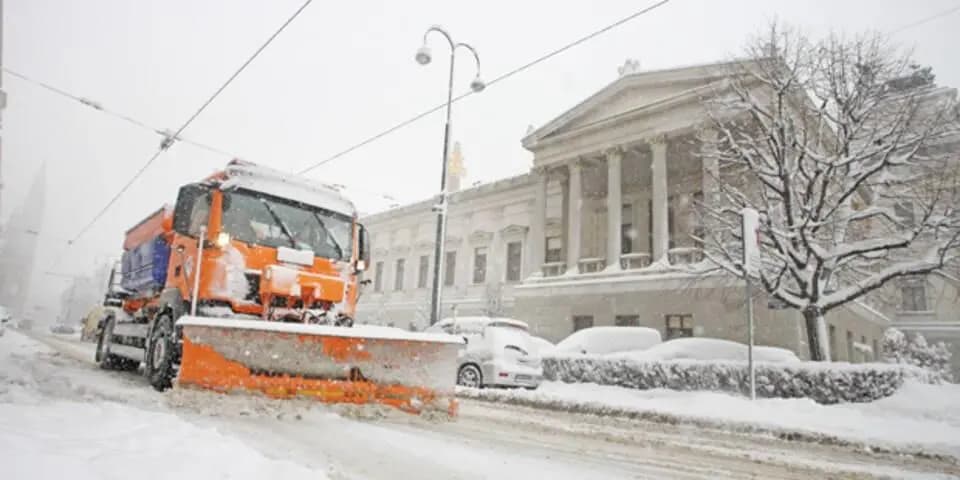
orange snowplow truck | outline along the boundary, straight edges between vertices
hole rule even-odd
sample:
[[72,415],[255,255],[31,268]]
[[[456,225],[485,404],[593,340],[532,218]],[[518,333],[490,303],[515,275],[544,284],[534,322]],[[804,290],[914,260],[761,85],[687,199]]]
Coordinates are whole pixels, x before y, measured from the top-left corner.
[[333,188],[235,159],[222,171],[181,188],[174,208],[162,208],[126,232],[120,279],[122,308],[106,314],[99,327],[96,360],[104,369],[140,369],[156,389],[163,390],[175,384],[221,391],[253,391],[277,398],[308,397],[328,402],[381,403],[416,413],[428,408],[455,414],[454,387],[458,352],[463,340],[453,336],[411,332],[388,327],[353,325],[363,272],[369,264],[369,240],[352,203]]

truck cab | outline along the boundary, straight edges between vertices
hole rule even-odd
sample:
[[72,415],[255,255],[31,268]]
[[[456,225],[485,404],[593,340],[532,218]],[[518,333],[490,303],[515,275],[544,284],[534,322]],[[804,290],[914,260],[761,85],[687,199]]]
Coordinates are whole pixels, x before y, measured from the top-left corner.
[[[358,295],[358,275],[369,264],[366,230],[357,223],[354,206],[333,189],[269,177],[264,168],[232,164],[226,171],[203,182],[182,187],[173,213],[167,286],[176,289],[184,301],[191,301],[196,282],[198,313],[216,316],[255,316],[263,319],[312,323],[351,324]],[[198,264],[200,269],[199,283],[194,270]]]

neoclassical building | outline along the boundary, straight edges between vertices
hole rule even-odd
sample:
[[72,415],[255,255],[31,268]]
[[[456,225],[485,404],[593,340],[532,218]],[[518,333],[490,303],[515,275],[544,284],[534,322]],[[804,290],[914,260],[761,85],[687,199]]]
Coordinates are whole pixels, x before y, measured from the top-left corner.
[[[720,63],[640,72],[628,61],[615,81],[522,139],[523,146],[534,154],[533,165],[529,173],[455,192],[451,195],[445,253],[443,308],[444,316],[498,314],[526,320],[536,334],[555,342],[583,327],[606,325],[645,326],[659,329],[664,337],[703,336],[745,341],[747,334],[743,286],[736,278],[690,274],[684,266],[702,261],[701,246],[694,239],[701,228],[691,206],[713,189],[710,183],[718,177],[717,166],[698,154],[704,146],[706,117],[701,103],[728,75],[730,64]],[[373,252],[372,284],[362,294],[358,311],[359,321],[417,328],[428,324],[435,217],[429,200],[362,218],[372,234]],[[871,358],[886,328],[900,317],[856,302],[827,316],[832,356],[838,360],[860,361]],[[800,314],[755,296],[757,343],[789,348],[804,356],[808,353]]]

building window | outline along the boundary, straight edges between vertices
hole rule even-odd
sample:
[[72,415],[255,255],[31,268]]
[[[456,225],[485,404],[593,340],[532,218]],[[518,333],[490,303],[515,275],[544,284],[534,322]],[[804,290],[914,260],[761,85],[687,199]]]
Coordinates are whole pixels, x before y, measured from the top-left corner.
[[912,228],[916,224],[914,207],[913,202],[905,201],[894,204],[894,213],[901,220],[904,227]]
[[403,290],[404,279],[404,275],[405,259],[397,259],[396,262],[395,276],[395,280],[394,289],[398,291]]
[[852,363],[854,360],[854,336],[852,332],[848,330],[846,333],[847,360]]
[[426,288],[427,286],[429,275],[429,256],[425,255],[421,255],[419,259],[419,271],[417,287],[421,289]]
[[882,352],[879,351],[878,347],[878,341],[877,339],[873,339],[872,341],[873,355],[872,357],[874,361],[880,359],[881,355]]
[[836,361],[837,359],[836,329],[835,325],[829,325],[829,356],[831,361]]
[[548,263],[562,262],[562,237],[548,237],[546,240],[546,251],[545,262]]
[[455,283],[456,261],[456,251],[449,251],[445,253],[445,259],[444,286],[453,286]]
[[633,229],[633,213],[631,204],[622,204],[621,223],[621,254],[633,253],[633,240],[636,234]]
[[485,282],[486,272],[487,247],[476,247],[474,254],[473,283],[476,284],[480,284]]
[[693,337],[693,316],[690,314],[668,314],[666,317],[666,340],[676,338],[689,337]]
[[912,279],[904,282],[901,286],[902,303],[901,307],[902,311],[909,312],[914,312],[927,311],[926,290],[923,279]]
[[519,242],[509,242],[507,245],[507,257],[506,262],[507,266],[506,277],[506,282],[517,282],[521,280],[522,250],[522,244]]
[[639,315],[616,315],[614,320],[615,326],[626,327],[640,327],[639,319]]
[[384,263],[381,260],[380,262],[376,262],[375,269],[375,275],[374,290],[377,292],[381,292],[383,289]]
[[593,316],[587,315],[576,315],[572,317],[573,323],[573,332],[593,327],[594,321]]

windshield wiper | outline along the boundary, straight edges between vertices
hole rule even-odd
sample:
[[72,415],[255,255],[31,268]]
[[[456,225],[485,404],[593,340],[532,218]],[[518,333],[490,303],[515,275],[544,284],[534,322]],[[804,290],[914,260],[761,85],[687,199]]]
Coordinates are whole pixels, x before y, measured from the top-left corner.
[[291,244],[291,247],[295,249],[297,248],[295,239],[290,231],[283,221],[264,198],[260,197],[259,199],[273,218],[282,231],[288,238]]
[[329,238],[337,252],[338,258],[342,260],[344,255],[341,247],[325,224],[316,211],[312,211],[311,213],[325,233],[327,238]]

